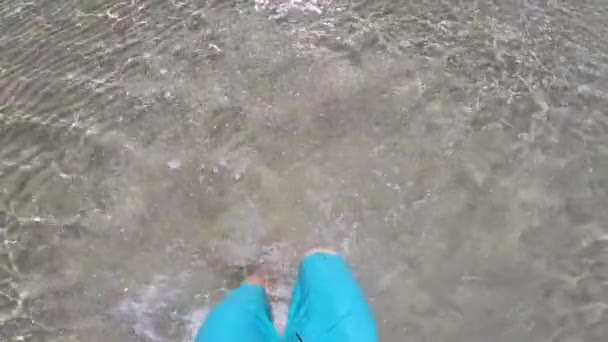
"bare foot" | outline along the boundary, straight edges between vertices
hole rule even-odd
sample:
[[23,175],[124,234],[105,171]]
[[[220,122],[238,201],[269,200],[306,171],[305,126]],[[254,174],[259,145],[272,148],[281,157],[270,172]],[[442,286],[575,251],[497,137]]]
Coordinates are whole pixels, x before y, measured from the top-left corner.
[[305,255],[305,256],[309,256],[313,254],[319,253],[324,254],[328,254],[337,255],[338,253],[334,250],[330,248],[312,248],[314,249],[310,249]]
[[256,272],[245,279],[244,283],[248,284],[255,285],[265,288],[269,287],[268,286],[268,281],[267,276],[263,274],[260,272]]

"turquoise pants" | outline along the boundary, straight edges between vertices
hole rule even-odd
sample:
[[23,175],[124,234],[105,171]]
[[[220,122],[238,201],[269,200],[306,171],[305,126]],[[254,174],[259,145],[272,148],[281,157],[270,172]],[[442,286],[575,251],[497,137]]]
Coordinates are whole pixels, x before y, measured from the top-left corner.
[[245,284],[229,293],[224,299],[210,314],[198,333],[195,342],[374,342],[378,341],[376,324],[371,310],[345,259],[339,255],[316,253],[306,257],[301,263],[289,310],[288,322],[284,336],[280,337],[272,322],[272,313],[265,290],[260,286]]

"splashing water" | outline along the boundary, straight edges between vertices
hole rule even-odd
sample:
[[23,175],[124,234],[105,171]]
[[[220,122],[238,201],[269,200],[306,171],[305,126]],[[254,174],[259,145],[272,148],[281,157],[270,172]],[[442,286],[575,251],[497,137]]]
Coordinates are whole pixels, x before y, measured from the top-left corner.
[[0,1],[0,341],[190,341],[209,309],[255,265],[270,267],[274,275],[270,293],[278,327],[284,328],[290,292],[300,256],[310,247],[332,245],[348,256],[376,311],[382,341],[604,341],[608,333],[608,215],[608,30],[606,1],[516,1],[420,0],[404,1],[268,0],[244,1],[142,0]]

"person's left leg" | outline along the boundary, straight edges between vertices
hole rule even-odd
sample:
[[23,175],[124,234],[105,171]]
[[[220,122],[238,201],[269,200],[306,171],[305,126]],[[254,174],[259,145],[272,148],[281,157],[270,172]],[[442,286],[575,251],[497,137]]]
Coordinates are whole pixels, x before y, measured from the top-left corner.
[[280,338],[273,324],[271,309],[266,293],[263,280],[254,276],[248,278],[244,284],[229,293],[211,312],[197,334],[195,342],[278,342]]

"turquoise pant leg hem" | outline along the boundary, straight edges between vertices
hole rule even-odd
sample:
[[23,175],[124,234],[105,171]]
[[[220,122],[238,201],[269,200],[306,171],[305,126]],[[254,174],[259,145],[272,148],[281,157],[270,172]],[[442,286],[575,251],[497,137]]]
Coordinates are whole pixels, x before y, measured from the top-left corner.
[[[353,275],[345,259],[333,254],[318,253],[306,257],[301,264],[297,281],[293,291],[292,300],[289,311],[288,325],[282,340],[286,342],[378,342],[377,326],[370,307],[366,300],[362,290]],[[272,323],[271,309],[265,291],[262,287],[246,284],[233,291],[212,311],[196,337],[195,342],[277,342],[281,340]]]
[[284,342],[378,342],[378,336],[376,323],[371,309],[361,289],[345,259],[337,255],[322,253],[316,253],[305,258],[301,264],[297,282],[294,288],[289,313],[288,325],[284,337]]
[[277,342],[280,340],[277,332],[273,325],[271,310],[264,288],[255,285],[243,284],[242,286],[234,290],[227,295],[222,302],[215,307],[210,313],[205,322],[198,332],[195,342]]

